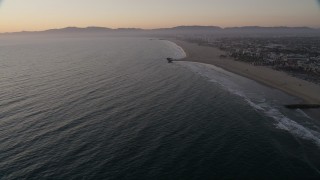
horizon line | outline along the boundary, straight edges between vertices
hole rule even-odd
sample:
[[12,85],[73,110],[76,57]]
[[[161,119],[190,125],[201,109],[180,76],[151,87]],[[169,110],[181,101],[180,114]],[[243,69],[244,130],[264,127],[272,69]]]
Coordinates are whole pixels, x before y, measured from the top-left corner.
[[231,26],[225,27],[213,25],[180,25],[167,27],[151,28],[128,27],[124,27],[114,28],[103,26],[98,26],[92,25],[94,26],[69,26],[53,28],[37,30],[26,30],[7,32],[0,32],[0,34],[20,33],[24,33],[31,32],[29,33],[35,32],[33,33],[39,32],[43,32],[53,30],[60,30],[70,28],[84,29],[93,28],[103,28],[113,30],[131,29],[142,30],[151,30],[149,31],[156,30],[171,29],[179,27],[212,27],[219,28],[222,30],[224,30],[234,28],[257,27],[255,28],[307,28],[316,30],[320,30],[320,27],[304,26],[287,26],[283,25],[279,26],[261,26],[255,25],[235,26]]

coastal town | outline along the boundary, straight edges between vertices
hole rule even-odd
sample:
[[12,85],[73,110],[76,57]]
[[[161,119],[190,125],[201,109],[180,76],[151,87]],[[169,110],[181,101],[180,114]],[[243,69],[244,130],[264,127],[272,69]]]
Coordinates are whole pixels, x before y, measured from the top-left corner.
[[234,60],[248,63],[254,66],[265,66],[280,71],[284,71],[292,76],[312,82],[316,84],[320,84],[320,37],[242,37],[243,38],[235,37],[214,38],[206,37],[198,37],[190,38],[189,36],[188,41],[197,42],[199,45],[210,46],[218,48],[226,53],[219,58],[233,58]]

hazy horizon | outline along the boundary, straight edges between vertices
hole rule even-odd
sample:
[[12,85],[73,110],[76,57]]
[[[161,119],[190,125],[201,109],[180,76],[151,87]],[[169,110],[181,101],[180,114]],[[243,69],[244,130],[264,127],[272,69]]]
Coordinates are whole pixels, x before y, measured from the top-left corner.
[[244,0],[240,2],[235,0],[228,0],[224,1],[216,0],[201,0],[196,2],[189,0],[176,0],[172,1],[166,0],[159,2],[154,1],[140,0],[133,2],[129,0],[108,0],[110,1],[96,0],[89,1],[81,0],[71,0],[67,1],[59,0],[54,1],[44,0],[30,0],[26,1],[16,0],[0,0],[0,32],[39,31],[48,29],[52,29],[68,27],[84,27],[93,26],[115,28],[140,28],[145,29],[168,28],[183,25],[188,26],[192,25],[209,26],[229,27],[250,26],[257,26],[272,27],[277,26],[300,27],[307,27],[320,28],[319,19],[320,15],[319,0],[313,0],[302,1],[298,0],[284,0],[278,1],[272,0],[268,1],[256,0]]
[[40,32],[54,30],[61,30],[69,28],[85,29],[88,28],[102,28],[114,30],[129,29],[133,29],[151,31],[155,30],[168,29],[172,29],[182,27],[215,27],[220,28],[223,30],[225,30],[235,28],[258,27],[261,28],[310,28],[316,30],[320,30],[320,28],[307,26],[254,26],[256,25],[248,26],[244,26],[222,27],[214,25],[181,25],[166,27],[152,28],[148,28],[130,27],[120,27],[114,28],[102,26],[98,26],[92,25],[94,26],[82,26],[84,27],[78,26],[73,26],[59,27],[55,27],[47,29],[41,29],[32,31],[26,30],[17,31],[7,32],[1,32],[0,30],[0,34],[13,33],[33,32]]

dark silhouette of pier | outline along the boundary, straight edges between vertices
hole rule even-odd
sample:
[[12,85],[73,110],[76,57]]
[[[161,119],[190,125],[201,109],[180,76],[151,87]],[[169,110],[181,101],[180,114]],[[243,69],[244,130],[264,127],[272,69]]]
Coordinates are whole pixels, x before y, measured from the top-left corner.
[[292,104],[290,105],[285,105],[286,108],[291,109],[313,109],[320,108],[320,104]]
[[168,63],[171,63],[175,60],[173,58],[167,58]]

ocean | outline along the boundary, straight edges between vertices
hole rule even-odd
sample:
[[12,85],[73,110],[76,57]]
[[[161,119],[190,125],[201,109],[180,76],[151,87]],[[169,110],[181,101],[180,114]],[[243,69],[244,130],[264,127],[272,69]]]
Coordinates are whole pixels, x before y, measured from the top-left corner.
[[299,102],[297,98],[211,65],[192,62],[182,62],[167,63],[166,57],[183,58],[186,52],[170,41],[145,38],[113,37],[86,37],[2,36],[0,40],[0,179],[185,179],[242,178],[320,178],[320,122],[300,110],[290,110],[283,108],[284,104]]

